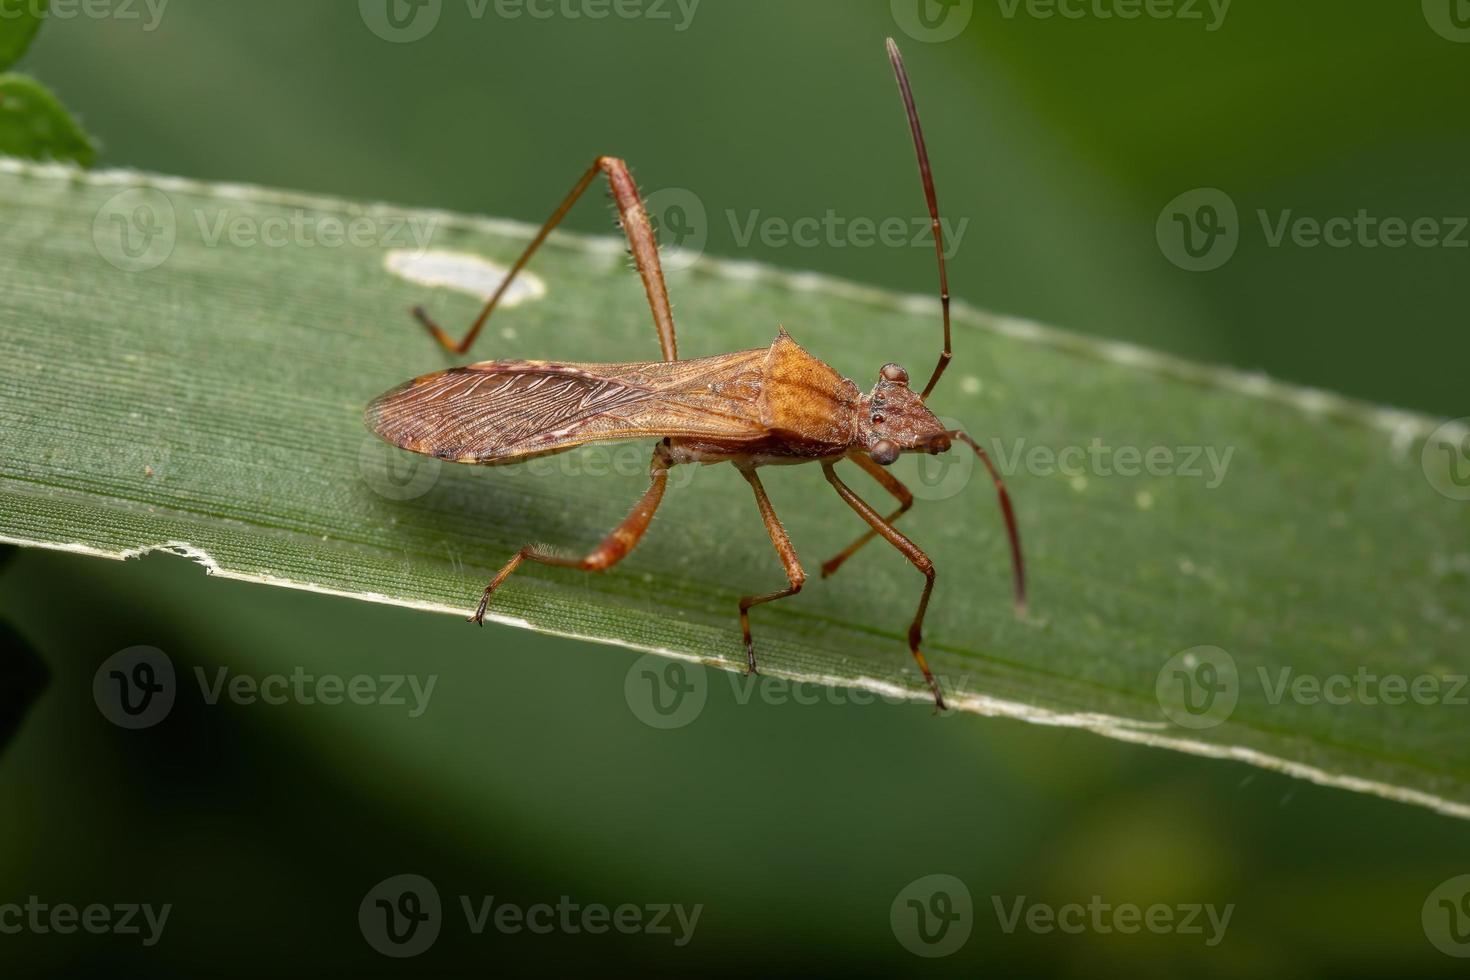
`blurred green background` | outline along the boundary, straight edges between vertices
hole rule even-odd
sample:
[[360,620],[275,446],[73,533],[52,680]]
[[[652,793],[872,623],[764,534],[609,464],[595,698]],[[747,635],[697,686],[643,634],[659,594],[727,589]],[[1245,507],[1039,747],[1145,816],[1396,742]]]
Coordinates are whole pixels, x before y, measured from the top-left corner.
[[[115,936],[0,935],[0,958],[23,974],[124,966],[163,976],[311,971],[481,973],[510,967],[857,973],[985,970],[1012,975],[1428,975],[1464,972],[1425,937],[1420,907],[1440,881],[1470,871],[1470,835],[1452,819],[1250,769],[1002,721],[934,717],[922,706],[744,703],[724,675],[707,675],[708,702],[695,722],[668,732],[644,725],[623,694],[636,654],[438,616],[207,579],[197,567],[164,555],[122,565],[26,551],[4,566],[0,609],[52,669],[52,684],[0,761],[0,901],[174,903],[157,947]],[[1070,0],[1083,17],[1043,16],[1047,4],[710,0],[632,4],[640,16],[592,18],[598,0],[429,4],[427,35],[400,44],[381,37],[383,3],[196,0],[82,7],[61,1],[24,66],[50,84],[103,142],[103,164],[540,221],[597,152],[625,156],[646,191],[684,187],[702,204],[708,253],[818,271],[914,293],[933,289],[932,253],[835,241],[809,248],[742,237],[749,220],[916,216],[923,204],[881,41],[892,33],[905,45],[946,217],[966,226],[950,267],[956,295],[978,305],[1445,416],[1462,415],[1470,342],[1462,299],[1470,250],[1452,218],[1470,214],[1464,107],[1470,49],[1445,3],[1333,2],[1173,4],[1174,17],[1104,18],[1127,3]],[[251,673],[413,674],[438,680],[421,717],[388,706],[206,706],[192,683],[194,667]],[[514,901],[704,905],[692,943],[676,949],[669,936],[471,934],[458,895]],[[1112,903],[1234,903],[1225,941],[1209,948],[1200,935],[1005,932],[991,902],[1088,903],[1095,894]],[[162,648],[189,682],[164,723],[137,733],[113,727],[92,702],[92,674],[110,654],[138,643]],[[429,877],[446,903],[445,929],[428,953],[400,962],[376,954],[358,928],[358,905],[378,881],[401,872]],[[958,954],[928,961],[907,953],[890,927],[890,904],[911,881],[936,872],[962,878],[975,900],[974,932]],[[1161,210],[1181,193],[1219,187],[1238,208],[1238,250],[1213,271],[1185,272],[1155,235]],[[1436,218],[1447,241],[1431,246],[1271,244],[1266,218]],[[573,212],[568,227],[610,233],[610,213],[597,198]],[[895,338],[895,358],[919,366],[931,359],[936,337]],[[681,354],[711,354],[697,323],[681,322]],[[749,323],[751,346],[767,341],[775,324]]]

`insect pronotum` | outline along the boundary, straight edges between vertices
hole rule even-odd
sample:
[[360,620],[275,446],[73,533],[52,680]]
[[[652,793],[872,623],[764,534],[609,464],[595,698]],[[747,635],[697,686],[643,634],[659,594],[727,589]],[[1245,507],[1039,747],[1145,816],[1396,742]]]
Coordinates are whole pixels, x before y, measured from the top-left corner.
[[[367,426],[390,444],[445,460],[486,466],[513,463],[595,442],[656,437],[650,469],[650,486],[620,525],[583,558],[567,558],[528,544],[515,553],[487,585],[470,620],[480,624],[495,591],[524,560],[601,572],[625,557],[644,535],[664,493],[668,470],[678,464],[731,462],[750,485],[770,539],[785,569],[788,587],[738,600],[748,671],[757,671],[749,618],[751,607],[799,593],[806,576],[757,474],[759,466],[817,461],[837,494],[869,525],[869,530],[821,566],[823,578],[832,574],[868,541],[880,536],[905,556],[926,578],[907,641],[940,709],[945,706],[941,690],[920,648],[922,624],[936,578],[931,559],[893,525],[912,506],[913,494],[886,469],[904,452],[945,453],[960,441],[977,453],[995,483],[1010,542],[1016,613],[1025,613],[1024,563],[1014,513],[1001,476],[981,446],[964,432],[947,430],[925,404],[952,358],[950,304],[942,233],[930,164],[910,85],[898,48],[890,37],[886,43],[911,130],[936,247],[944,348],[922,392],[914,394],[904,367],[886,363],[869,393],[799,346],[782,328],[768,347],[693,359],[678,360],[674,325],[652,226],[625,162],[603,155],[594,161],[521,254],[461,340],[455,341],[419,307],[412,313],[445,348],[459,355],[468,351],[513,279],[600,172],[607,178],[645,290],[662,351],[662,361],[613,363],[510,360],[486,361],[424,375],[379,396],[365,410]],[[886,518],[856,494],[835,471],[841,460],[851,460],[899,502]]]

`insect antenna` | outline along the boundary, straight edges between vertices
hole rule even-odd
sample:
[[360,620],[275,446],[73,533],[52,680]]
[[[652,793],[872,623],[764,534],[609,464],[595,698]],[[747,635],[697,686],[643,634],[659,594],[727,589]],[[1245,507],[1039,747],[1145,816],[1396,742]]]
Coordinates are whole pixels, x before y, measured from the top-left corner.
[[1008,532],[1013,570],[1015,608],[1018,615],[1025,616],[1027,605],[1024,563],[1019,533],[1010,498],[1001,476],[989,456],[977,442],[962,431],[957,430],[949,433],[951,437],[960,440],[971,447],[990,473],[997,490],[998,498]]
[[910,83],[898,48],[891,36],[887,41],[887,52],[897,80],[910,126],[931,221],[932,235],[935,243],[943,321],[944,347],[934,370],[919,397],[926,399],[935,386],[952,358],[950,300],[941,224],[931,169],[926,147]]

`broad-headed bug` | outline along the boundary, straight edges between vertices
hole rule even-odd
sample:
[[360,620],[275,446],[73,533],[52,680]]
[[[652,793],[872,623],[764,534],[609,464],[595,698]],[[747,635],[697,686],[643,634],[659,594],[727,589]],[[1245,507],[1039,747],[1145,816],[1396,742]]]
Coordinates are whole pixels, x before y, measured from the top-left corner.
[[[663,494],[670,466],[730,461],[751,485],[769,536],[785,569],[789,587],[738,601],[749,672],[757,669],[749,622],[750,607],[799,593],[806,575],[756,473],[759,466],[817,461],[837,493],[871,528],[821,567],[826,578],[868,541],[881,535],[926,577],[907,642],[941,709],[944,697],[920,649],[922,624],[936,577],[931,559],[893,526],[914,501],[911,492],[886,469],[902,453],[945,453],[959,440],[974,450],[994,480],[1009,535],[1017,615],[1025,612],[1024,564],[1014,514],[1000,475],[983,449],[966,433],[947,430],[925,404],[951,359],[950,300],[941,228],[930,165],[909,81],[895,42],[886,41],[912,134],[936,247],[943,326],[943,351],[921,393],[912,391],[905,368],[887,363],[868,394],[800,347],[782,328],[769,347],[679,361],[673,321],[653,230],[625,162],[606,156],[597,158],[535,236],[458,343],[418,307],[413,314],[446,349],[461,355],[469,349],[512,280],[600,172],[608,179],[651,309],[664,359],[655,362],[593,363],[510,360],[480,362],[419,377],[374,399],[365,412],[368,428],[393,445],[445,460],[488,466],[514,463],[594,442],[655,437],[648,489],[626,518],[595,549],[580,559],[562,557],[528,544],[515,554],[485,588],[471,621],[481,623],[494,590],[525,560],[595,571],[605,570],[626,556],[644,535]],[[834,470],[840,460],[851,459],[900,503],[886,518],[858,496]]]

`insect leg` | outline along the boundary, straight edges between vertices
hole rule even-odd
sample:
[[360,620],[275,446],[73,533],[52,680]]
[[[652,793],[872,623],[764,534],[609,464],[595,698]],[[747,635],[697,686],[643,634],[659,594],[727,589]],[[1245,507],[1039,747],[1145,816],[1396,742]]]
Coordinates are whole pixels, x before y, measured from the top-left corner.
[[481,625],[492,594],[525,559],[553,566],[580,568],[589,571],[603,571],[628,555],[645,533],[663,495],[671,462],[665,445],[661,442],[654,452],[650,468],[650,486],[624,520],[592,551],[582,558],[569,558],[544,551],[533,545],[525,545],[500,570],[485,589],[475,612],[468,620]]
[[665,362],[677,359],[675,328],[658,254],[657,241],[635,183],[624,161],[610,156],[599,156],[543,225],[489,299],[463,338],[456,342],[431,318],[422,306],[414,308],[413,314],[440,344],[455,354],[464,354],[469,349],[512,281],[601,171],[606,176],[619,211],[620,220],[644,285]]
[[739,601],[740,618],[747,659],[748,673],[757,673],[753,642],[749,620],[749,609],[753,606],[789,596],[800,592],[806,576],[786,532],[775,512],[753,467],[738,467],[741,473],[753,488],[762,517],[773,545],[782,563],[789,582],[789,588],[758,596],[743,596]]
[[[911,491],[888,470],[874,462],[866,452],[849,457],[869,474],[899,501],[899,507],[883,520],[890,525],[911,508],[914,499]],[[879,533],[875,530],[870,529],[845,549],[823,564],[821,574],[823,578],[829,577],[850,557]]]
[[877,534],[882,536],[908,559],[925,577],[925,584],[916,614],[908,632],[909,649],[919,666],[934,695],[937,708],[943,710],[945,706],[941,691],[919,647],[922,637],[922,625],[935,581],[935,570],[931,559],[911,541],[895,529],[838,477],[831,461],[822,461],[824,475],[845,502],[865,520]]

